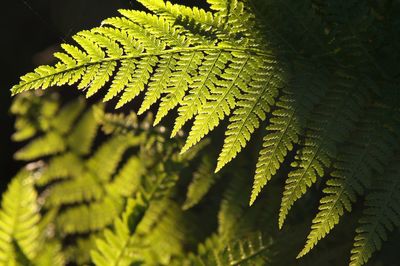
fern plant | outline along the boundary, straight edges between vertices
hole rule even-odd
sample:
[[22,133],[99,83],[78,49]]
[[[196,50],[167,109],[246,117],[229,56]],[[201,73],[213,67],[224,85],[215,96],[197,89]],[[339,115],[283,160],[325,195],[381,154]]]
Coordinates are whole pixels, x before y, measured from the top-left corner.
[[43,227],[43,222],[40,217],[40,206],[37,200],[37,194],[33,186],[34,182],[34,178],[28,170],[24,169],[15,176],[7,191],[3,196],[2,201],[2,206],[0,214],[1,245],[0,252],[0,261],[1,265],[30,265],[34,263],[36,265],[64,265],[64,259],[60,251],[60,243],[56,241],[47,242],[47,238],[46,233]]
[[[158,126],[169,113],[175,117],[173,126],[159,127],[157,137],[151,136],[149,126],[139,126],[136,115],[105,114],[103,105],[94,106],[74,124],[84,107],[80,99],[58,111],[57,102],[50,96],[29,100],[41,106],[32,109],[21,97],[15,100],[14,113],[18,114],[16,140],[25,140],[40,132],[40,136],[16,153],[16,158],[29,161],[52,155],[37,186],[49,186],[45,207],[55,210],[57,222],[64,234],[90,233],[90,237],[100,237],[92,257],[96,263],[122,265],[141,262],[167,264],[186,252],[183,247],[198,244],[204,235],[186,243],[185,233],[175,231],[169,244],[153,240],[162,239],[163,227],[150,234],[158,217],[166,217],[166,222],[190,219],[186,215],[207,197],[208,192],[224,180],[223,176],[232,173],[235,177],[222,185],[227,188],[213,202],[220,202],[218,238],[225,242],[217,250],[222,252],[240,231],[263,231],[253,213],[267,203],[262,201],[262,192],[274,175],[286,178],[279,212],[278,227],[282,228],[292,208],[307,192],[312,185],[321,186],[321,178],[326,177],[326,186],[305,244],[298,257],[308,254],[340,221],[345,212],[350,212],[358,197],[365,197],[365,209],[360,219],[350,260],[350,265],[363,265],[386,239],[386,232],[398,224],[397,155],[399,151],[399,53],[393,36],[399,36],[399,3],[390,1],[380,4],[361,1],[338,1],[326,4],[319,1],[269,0],[208,0],[209,9],[193,8],[160,0],[138,0],[150,13],[133,10],[120,10],[121,17],[105,19],[99,27],[77,33],[73,38],[76,44],[61,44],[62,51],[53,54],[60,60],[53,66],[41,66],[22,77],[20,83],[12,87],[13,94],[50,87],[75,84],[89,97],[103,93],[104,101],[115,101],[117,108],[125,106],[141,95],[143,99],[137,114],[144,113],[159,103],[153,124]],[[179,200],[182,194],[177,167],[189,162],[203,145],[198,143],[227,120],[221,151],[214,161],[212,148],[206,148],[209,154],[202,157],[198,172],[189,186],[186,199]],[[246,164],[253,158],[242,158],[224,167],[246,149],[253,135],[263,134],[262,140],[252,138],[259,148],[252,191],[245,190],[248,171],[239,171],[234,167],[251,168]],[[186,136],[185,144],[172,144],[161,137],[166,146],[158,150],[163,159],[159,165],[140,153],[161,140],[158,134],[170,133],[174,137]],[[111,136],[95,153],[91,147],[100,123]],[[117,170],[127,150],[138,146],[139,155]],[[141,170],[147,175],[143,182],[129,185],[121,193],[120,187],[131,182]],[[164,179],[174,189],[158,197],[157,183],[164,189]],[[95,224],[74,223],[75,217],[83,213],[89,220]],[[114,229],[106,229],[105,239],[91,233],[112,225]],[[108,209],[106,222],[96,215],[96,210]],[[212,245],[204,244],[198,254],[207,254]],[[29,117],[39,113],[44,115],[32,123]],[[209,262],[236,265],[233,258],[228,262]],[[191,119],[193,124],[186,135],[187,124]],[[112,223],[124,208],[125,214]],[[126,198],[134,199],[126,207]],[[174,151],[179,147],[182,158]],[[73,205],[68,211],[63,206]],[[185,212],[175,207],[182,205]],[[135,252],[136,244],[141,250]]]

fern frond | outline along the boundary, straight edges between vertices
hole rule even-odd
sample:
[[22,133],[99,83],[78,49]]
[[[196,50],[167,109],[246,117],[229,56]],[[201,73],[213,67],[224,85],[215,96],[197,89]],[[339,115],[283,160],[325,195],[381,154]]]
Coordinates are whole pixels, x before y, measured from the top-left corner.
[[44,266],[62,266],[66,264],[65,262],[65,258],[62,253],[61,250],[61,244],[55,241],[49,241],[44,244],[44,246],[40,252],[35,258],[33,261],[33,265]]
[[[220,160],[219,168],[235,157],[245,144],[251,134],[265,117],[265,113],[274,102],[277,92],[277,88],[270,88],[271,96],[266,93],[268,80],[266,76],[277,75],[278,71],[271,52],[255,48],[254,44],[257,34],[251,34],[252,30],[242,28],[251,26],[254,19],[245,9],[243,3],[234,0],[229,7],[230,17],[227,21],[227,25],[222,26],[220,18],[214,18],[213,14],[197,8],[193,9],[160,1],[142,1],[144,5],[160,16],[153,15],[138,11],[120,10],[123,18],[111,18],[104,21],[101,27],[75,34],[74,39],[80,48],[69,45],[61,45],[66,53],[56,53],[60,61],[53,67],[48,66],[40,67],[34,72],[23,77],[20,84],[12,88],[15,94],[30,89],[44,89],[51,85],[56,85],[62,78],[62,83],[71,82],[73,76],[81,76],[72,82],[79,82],[78,88],[87,90],[87,96],[93,95],[115,74],[105,100],[121,95],[116,107],[121,107],[135,98],[146,89],[145,98],[139,113],[142,113],[159,100],[161,101],[155,120],[155,125],[176,106],[181,105],[179,111],[180,115],[176,122],[173,135],[190,119],[196,116],[194,124],[183,152],[198,142],[234,109],[239,107],[231,119],[232,125],[227,133],[228,138]],[[183,16],[202,25],[209,24],[219,30],[219,40],[209,42],[198,38],[199,33],[194,29],[183,27],[176,22]],[[247,117],[242,125],[235,125],[242,116]],[[239,39],[239,34],[244,34],[248,40]],[[241,100],[238,105],[235,100]]]
[[[190,217],[183,212],[177,203],[165,197],[162,201],[155,201],[151,202],[149,207],[144,215],[143,220],[138,224],[137,231],[137,235],[141,236],[141,242],[144,247],[149,247],[140,252],[140,256],[144,257],[151,264],[167,264],[173,257],[183,253],[185,245],[190,240],[184,236],[193,233],[189,228],[191,222]],[[179,223],[179,227],[175,226]]]
[[96,176],[84,172],[79,176],[74,179],[70,179],[62,181],[48,187],[48,191],[46,194],[46,206],[49,207],[59,206],[63,204],[70,204],[83,202],[87,202],[92,200],[96,200],[100,199],[104,195],[102,187],[99,183]]
[[132,112],[127,115],[120,113],[107,113],[101,109],[95,109],[95,118],[101,126],[102,131],[107,135],[116,134],[126,134],[130,131],[135,131],[140,128],[139,119],[136,113]]
[[111,195],[120,195],[124,197],[128,197],[135,193],[140,188],[141,180],[142,176],[146,174],[146,170],[141,161],[139,157],[133,156],[128,159],[128,160],[121,168],[119,172],[115,176],[111,182],[106,185],[106,191]]
[[350,265],[353,266],[363,265],[368,262],[374,252],[380,250],[383,242],[387,239],[389,230],[390,232],[396,227],[400,227],[400,180],[399,161],[397,157],[396,159],[391,160],[388,167],[375,181],[371,193],[367,195],[365,202],[365,207],[362,218],[360,219],[358,228],[356,230],[356,235],[351,253]]
[[299,253],[299,257],[303,256],[309,252],[317,243],[321,239],[327,235],[339,221],[340,217],[344,214],[344,210],[351,211],[351,206],[356,200],[357,195],[363,194],[365,189],[369,187],[375,173],[382,173],[386,166],[386,162],[392,157],[397,146],[398,140],[391,130],[391,126],[384,123],[386,117],[391,115],[378,108],[370,108],[365,117],[362,121],[351,142],[342,149],[333,165],[334,170],[331,174],[332,178],[327,181],[327,187],[323,190],[327,196],[322,198],[318,214],[313,220],[312,230],[307,238],[307,242],[303,250]]
[[225,265],[233,266],[240,265],[262,265],[268,261],[271,254],[270,253],[269,248],[270,244],[260,232],[257,232],[250,234],[246,237],[236,239],[228,243],[221,243],[218,235],[214,235],[206,239],[206,241],[198,246],[198,254],[190,254],[187,260],[187,263],[183,263],[183,265],[216,265],[220,266]]
[[135,260],[135,253],[131,251],[135,249],[135,240],[132,236],[136,229],[137,223],[132,224],[132,220],[139,219],[143,215],[140,204],[132,200],[129,200],[126,209],[121,219],[117,219],[114,223],[114,231],[106,229],[104,233],[104,239],[100,238],[96,241],[97,249],[91,252],[91,256],[94,263],[99,266],[125,266],[131,265]]
[[0,261],[2,265],[15,265],[18,256],[23,256],[30,262],[36,255],[39,249],[39,233],[38,223],[40,219],[39,211],[39,207],[36,202],[37,195],[34,189],[32,177],[28,171],[22,170],[12,181],[2,199],[2,207],[0,213]]
[[195,76],[197,74],[196,70],[202,61],[203,57],[202,53],[192,52],[194,53],[182,53],[182,55],[177,62],[176,66],[176,70],[172,74],[170,82],[171,85],[167,88],[166,92],[167,94],[162,100],[154,122],[155,125],[159,123],[164,116],[171,110],[177,106],[182,100],[185,94],[189,87],[188,85],[192,82],[192,76]]
[[209,97],[206,102],[202,107],[195,119],[193,126],[190,132],[185,145],[182,149],[182,153],[186,151],[198,142],[218,125],[220,121],[224,119],[225,116],[230,114],[231,110],[236,107],[236,103],[235,98],[239,98],[241,93],[240,91],[251,79],[251,74],[254,70],[255,59],[239,54],[237,54],[231,57],[231,63],[227,69],[221,74],[222,80],[217,83],[219,86],[211,89]]
[[94,114],[95,108],[103,108],[100,106],[93,106],[86,112],[82,116],[77,122],[72,131],[68,135],[67,139],[68,147],[74,152],[81,155],[86,155],[90,153],[93,142],[96,135],[99,127],[98,123],[95,119]]
[[44,186],[56,180],[65,179],[72,177],[76,177],[80,176],[83,172],[83,163],[80,157],[73,153],[65,153],[58,156],[55,156],[50,159],[46,166],[42,168],[39,178],[35,181],[36,185],[40,186]]
[[179,115],[175,122],[174,128],[172,132],[172,136],[175,136],[177,132],[181,129],[186,122],[194,117],[205,103],[207,98],[209,97],[210,91],[215,85],[214,85],[218,80],[217,76],[221,74],[227,63],[231,57],[229,53],[224,53],[221,51],[217,51],[215,52],[207,52],[203,62],[199,67],[198,73],[199,75],[193,78],[193,82],[191,85],[191,89],[188,95],[185,96],[178,110]]
[[141,144],[142,138],[130,135],[116,135],[111,138],[102,144],[96,151],[91,158],[87,161],[86,165],[89,172],[94,174],[97,178],[103,182],[109,181],[112,176],[115,172],[122,159],[125,152],[130,148]]
[[234,178],[225,191],[223,195],[218,214],[218,233],[222,239],[229,240],[235,237],[236,230],[239,225],[238,221],[239,221],[248,206],[247,205],[247,201],[249,194],[247,189],[249,186],[248,179],[247,181],[245,177],[238,173],[232,177]]
[[[314,72],[313,68],[310,69],[305,65],[301,63],[298,75],[291,81],[295,87],[292,91],[286,88],[282,89],[282,94],[276,104],[277,110],[272,112],[272,116],[266,129],[267,133],[263,139],[263,148],[261,149],[257,164],[252,193],[250,200],[250,206],[254,203],[261,190],[278,170],[283,162],[288,152],[292,150],[294,145],[298,143],[300,136],[304,128],[304,117],[307,117],[313,108],[320,100],[327,90],[327,86],[323,83],[326,74],[322,72],[321,76],[313,77],[308,73]],[[306,87],[309,93],[304,93]]]
[[337,145],[345,140],[361,112],[367,96],[369,92],[358,89],[359,84],[355,84],[351,77],[342,76],[338,81],[337,87],[330,90],[327,95],[321,103],[321,105],[313,114],[308,125],[308,130],[305,134],[305,140],[302,148],[297,151],[296,160],[291,164],[295,169],[290,172],[286,181],[285,190],[283,195],[279,217],[279,226],[282,227],[285,219],[292,206],[306,191],[317,179],[325,174],[325,169],[331,165],[332,158],[336,157],[337,151]]
[[213,173],[213,166],[214,168],[213,160],[211,156],[204,156],[197,170],[193,174],[193,178],[191,182],[188,187],[186,199],[182,206],[183,210],[189,209],[199,203],[203,199],[210,189],[214,183],[218,180],[220,176]]
[[14,155],[15,159],[19,160],[30,161],[43,157],[57,154],[64,151],[66,149],[66,145],[65,141],[61,135],[54,132],[50,132],[34,140],[21,149]]
[[142,12],[137,11],[133,10],[120,10],[120,13],[132,21],[146,29],[151,34],[155,36],[160,36],[161,40],[165,42],[168,46],[181,47],[186,47],[189,45],[188,41],[179,29],[167,22],[164,18]]
[[[280,77],[275,77],[274,74],[260,75],[256,74],[253,78],[253,82],[249,84],[247,88],[242,87],[243,94],[237,97],[239,101],[237,103],[238,107],[230,118],[230,123],[227,130],[223,148],[219,156],[216,172],[220,170],[223,166],[234,158],[246,145],[252,134],[259,126],[261,121],[266,120],[266,114],[270,112],[270,107],[274,105],[278,92],[278,88],[282,87],[281,81]],[[263,73],[264,72],[268,73],[268,69],[274,69],[276,66],[273,61],[270,67],[266,62],[258,62],[255,64],[264,65]]]
[[[32,139],[15,157],[24,161],[41,159],[30,165],[41,193],[37,203],[42,203],[45,220],[39,229],[52,227],[49,220],[54,220],[54,229],[48,231],[64,241],[62,247],[71,263],[88,264],[88,251],[93,245],[92,239],[106,227],[105,236],[99,240],[92,257],[100,265],[129,265],[133,264],[164,265],[177,261],[178,265],[205,264],[229,265],[264,264],[269,248],[264,244],[266,231],[262,230],[263,241],[248,244],[244,240],[236,247],[227,244],[247,233],[259,230],[271,216],[258,201],[253,207],[247,206],[248,196],[252,205],[262,190],[283,165],[291,163],[281,203],[279,222],[281,228],[293,205],[322,177],[327,176],[326,187],[305,246],[297,257],[305,255],[338,224],[345,212],[350,211],[358,195],[366,194],[366,209],[357,232],[351,260],[353,265],[362,265],[380,247],[388,232],[398,224],[397,184],[394,177],[398,170],[389,160],[398,148],[398,118],[388,114],[398,112],[398,57],[396,53],[399,19],[395,16],[398,5],[394,0],[376,4],[365,1],[339,1],[333,3],[311,0],[207,0],[211,10],[185,6],[161,0],[137,0],[150,11],[120,10],[120,16],[107,19],[99,27],[77,33],[73,38],[74,45],[62,44],[61,51],[53,54],[58,61],[52,66],[41,66],[24,76],[12,89],[13,94],[68,84],[77,86],[88,97],[104,93],[104,101],[115,100],[117,108],[125,106],[137,99],[144,99],[138,106],[140,114],[158,106],[153,124],[153,117],[142,120],[134,114],[106,114],[101,104],[88,111],[82,99],[67,105],[61,104],[58,98],[39,91],[31,94],[42,98],[20,96],[12,109],[18,116],[14,138],[21,141]],[[228,168],[217,176],[211,174],[212,161],[204,157],[190,185],[182,208],[184,186],[189,182],[186,178],[195,165],[189,163],[203,146],[200,142],[225,121],[228,127],[222,130],[225,137],[215,170],[219,171],[243,151],[254,136],[260,125],[267,123],[257,165],[252,195],[247,194],[250,184],[246,174],[236,169],[248,169],[253,156],[243,156],[239,167]],[[165,139],[168,127],[159,126],[149,131],[151,124],[157,125],[175,110],[173,136],[187,136],[186,142]],[[218,239],[213,238],[199,249],[199,255],[184,259],[184,254],[214,231],[218,222]],[[214,188],[225,192],[214,194],[204,209],[201,202],[219,175],[229,183]],[[32,260],[15,240],[11,246],[20,264],[29,264]],[[119,217],[129,197],[135,198],[136,202],[128,204],[128,211],[112,226],[114,217]],[[207,219],[217,211],[219,201],[218,221]],[[332,257],[323,263],[337,264],[337,258]],[[192,126],[186,135],[183,128],[191,122]],[[97,135],[99,125],[105,135]],[[189,210],[195,203],[200,207]],[[275,235],[268,227],[268,234]],[[375,174],[382,178],[374,180]]]
[[176,60],[173,55],[169,55],[165,56],[162,56],[159,62],[159,65],[155,72],[152,76],[148,85],[148,89],[142,104],[137,114],[142,114],[152,106],[162,95],[165,91],[169,82],[170,82],[171,78],[172,71],[174,71],[174,67],[172,67],[176,65]]
[[159,0],[140,0],[139,2],[150,10],[163,17],[169,21],[173,22],[177,25],[185,19],[190,23],[183,23],[182,25],[184,29],[190,28],[191,32],[184,32],[188,34],[204,33],[207,31],[200,31],[190,27],[190,24],[195,24],[194,26],[205,30],[206,27],[210,27],[212,28],[220,26],[220,20],[214,17],[212,13],[198,7],[190,8],[186,6],[177,4],[173,4],[167,0],[166,2]]
[[62,134],[67,134],[65,133],[70,132],[72,127],[74,123],[77,119],[79,115],[81,115],[84,110],[85,106],[85,101],[81,98],[79,96],[79,98],[67,104],[61,108],[55,117],[51,121],[51,123],[52,127]]
[[[58,230],[64,234],[69,234],[84,233],[99,230],[104,228],[112,223],[115,218],[120,214],[123,208],[123,203],[121,198],[110,197],[106,197],[103,199],[87,205],[82,204],[78,206],[69,208],[65,211],[59,214],[56,219]],[[79,220],[75,219],[79,216]]]
[[206,2],[210,5],[210,9],[214,10],[219,12],[227,10],[229,7],[230,1],[220,0],[207,0]]
[[[50,209],[68,206],[64,211],[60,212],[57,219],[57,223],[63,233],[69,234],[78,232],[83,233],[100,229],[112,222],[114,216],[120,213],[123,202],[122,195],[128,196],[136,190],[140,182],[140,178],[144,168],[137,164],[137,158],[133,157],[128,160],[113,180],[112,177],[118,169],[126,151],[130,148],[141,143],[142,138],[129,135],[116,135],[105,141],[91,157],[85,162],[80,161],[82,168],[76,172],[65,169],[68,166],[62,163],[68,162],[69,157],[61,157],[55,161],[59,165],[54,165],[50,164],[48,169],[47,174],[56,174],[59,173],[67,175],[63,180],[47,187],[45,193],[46,207]],[[133,172],[127,169],[127,167],[137,166],[131,170],[136,171],[137,176],[136,180],[129,180],[136,175],[126,176]],[[58,166],[57,172],[48,172]],[[82,217],[77,223],[75,217]],[[43,173],[46,174],[46,169]],[[69,206],[72,204],[76,206]]]
[[[89,237],[84,237],[86,236],[76,238],[73,245],[68,246],[64,248],[63,252],[67,258],[71,261],[73,261],[77,264],[80,265],[84,265],[88,263],[88,262],[92,263],[90,255],[90,252],[95,249],[96,245],[95,240],[101,235],[101,231],[99,232],[95,231],[97,232],[91,232]],[[114,221],[116,220],[115,218]]]

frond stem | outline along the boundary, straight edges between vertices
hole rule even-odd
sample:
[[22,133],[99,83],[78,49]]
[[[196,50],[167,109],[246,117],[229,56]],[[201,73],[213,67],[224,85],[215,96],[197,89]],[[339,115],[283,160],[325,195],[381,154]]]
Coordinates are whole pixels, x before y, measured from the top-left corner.
[[[148,52],[140,54],[130,55],[121,56],[116,58],[112,57],[103,58],[99,60],[77,64],[76,66],[65,69],[60,70],[47,75],[42,76],[38,78],[27,82],[20,85],[21,86],[37,82],[37,81],[51,77],[59,74],[63,74],[68,72],[92,65],[100,64],[106,62],[115,61],[119,61],[132,59],[136,59],[154,56],[159,56],[171,54],[175,54],[187,52],[195,52],[216,51],[236,52],[245,54],[258,56],[265,57],[274,57],[273,53],[268,52],[260,49],[254,48],[242,48],[230,46],[197,46],[193,47],[184,47],[169,49],[163,51],[155,52]],[[22,91],[18,90],[18,86],[12,89],[12,96]]]

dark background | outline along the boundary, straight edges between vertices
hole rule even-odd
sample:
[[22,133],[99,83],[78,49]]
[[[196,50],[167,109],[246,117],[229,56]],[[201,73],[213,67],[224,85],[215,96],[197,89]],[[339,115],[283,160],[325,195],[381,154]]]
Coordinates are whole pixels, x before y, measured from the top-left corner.
[[13,160],[13,154],[19,147],[9,139],[13,132],[13,117],[8,113],[11,101],[10,88],[18,82],[20,76],[32,70],[36,65],[48,63],[52,58],[52,54],[61,42],[71,42],[71,35],[83,29],[87,29],[100,24],[103,19],[116,15],[118,8],[140,7],[135,1],[125,0],[13,0],[4,2],[1,11],[1,25],[2,33],[0,38],[1,58],[0,101],[0,192],[4,190],[8,182],[21,166],[21,164]]

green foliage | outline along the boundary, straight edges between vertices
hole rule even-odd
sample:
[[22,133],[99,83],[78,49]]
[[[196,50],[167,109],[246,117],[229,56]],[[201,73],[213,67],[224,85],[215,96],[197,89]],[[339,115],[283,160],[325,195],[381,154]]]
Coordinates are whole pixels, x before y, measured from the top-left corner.
[[[79,33],[73,38],[81,48],[69,45],[61,45],[65,53],[54,54],[61,61],[53,67],[44,66],[23,77],[21,83],[13,88],[14,93],[57,85],[79,83],[78,88],[87,90],[87,97],[95,94],[115,74],[104,100],[109,100],[117,95],[121,95],[117,107],[121,107],[132,100],[148,86],[142,106],[138,113],[143,113],[161,97],[161,101],[155,120],[156,125],[172,109],[181,104],[173,135],[177,133],[188,120],[195,117],[194,123],[182,152],[187,150],[198,142],[218,125],[223,118],[231,114],[232,109],[238,106],[237,110],[233,112],[224,147],[219,158],[218,170],[235,157],[246,144],[254,130],[259,127],[260,120],[264,120],[277,95],[282,76],[279,66],[269,50],[260,50],[257,43],[258,34],[246,27],[238,19],[226,20],[218,13],[213,14],[200,9],[192,10],[179,5],[165,4],[161,1],[143,1],[141,2],[160,16],[132,10],[120,10],[123,17],[106,19],[101,27]],[[218,33],[214,40],[205,40],[204,32],[193,31],[174,23],[187,13],[187,19],[193,20],[195,24],[209,23],[215,26]],[[245,15],[243,3],[238,2],[230,7],[232,14],[242,15],[249,20],[251,26],[251,14]],[[246,41],[232,37],[240,33],[246,36]]]
[[358,228],[356,230],[356,234],[354,246],[351,252],[352,253],[350,265],[362,265],[370,259],[373,253],[381,248],[383,240],[384,241],[388,239],[387,232],[393,230],[400,222],[399,208],[400,204],[400,194],[398,160],[397,158],[390,162],[390,167],[377,178],[375,186],[373,190],[367,197],[365,201],[365,208],[363,217],[360,219]]
[[47,266],[54,265],[64,265],[64,259],[60,251],[58,242],[46,242],[46,233],[40,225],[41,222],[40,207],[37,200],[37,194],[34,188],[34,178],[28,169],[24,169],[15,176],[8,188],[2,199],[0,214],[0,232],[1,236],[0,245],[0,261],[1,265],[39,265]]
[[187,260],[176,265],[228,265],[232,266],[239,265],[261,265],[267,261],[267,256],[270,255],[269,247],[269,243],[265,242],[261,233],[254,233],[245,238],[236,240],[227,246],[221,244],[216,235],[214,235],[209,238],[203,243],[199,245],[197,254],[191,254]]
[[[89,251],[95,247],[95,240],[100,231],[109,227],[122,212],[127,200],[140,192],[146,200],[149,209],[140,228],[141,234],[149,236],[140,241],[151,241],[151,237],[156,238],[173,232],[171,228],[164,232],[166,224],[174,224],[173,220],[168,220],[164,201],[150,206],[151,201],[163,199],[172,193],[180,172],[187,164],[188,160],[196,157],[197,152],[194,150],[183,157],[178,155],[179,142],[166,142],[162,126],[154,131],[148,129],[152,122],[151,116],[139,123],[135,114],[126,116],[122,114],[117,115],[105,113],[101,105],[85,108],[85,100],[79,99],[67,104],[56,104],[61,107],[52,113],[51,121],[58,121],[71,106],[82,105],[81,112],[75,116],[75,127],[66,129],[66,125],[56,123],[45,130],[39,131],[29,140],[28,147],[49,132],[59,135],[66,148],[48,158],[47,154],[43,154],[40,147],[31,150],[37,155],[32,159],[39,160],[31,164],[35,166],[35,183],[41,192],[39,200],[43,205],[43,213],[51,222],[44,227],[52,227],[54,238],[63,240],[65,244],[62,248],[68,260],[81,264],[89,261]],[[177,238],[175,248],[170,251],[177,253],[181,248],[182,237]],[[181,211],[177,206],[171,214],[171,219],[175,219]],[[36,97],[33,95],[21,95],[16,102]],[[170,244],[159,242],[158,254],[164,254],[162,248]],[[102,138],[101,143],[94,143],[94,138]],[[24,147],[17,153],[24,154],[26,148]],[[160,222],[160,231],[153,227]],[[100,126],[104,131],[105,135],[98,130]],[[52,99],[60,97],[44,95]],[[85,132],[90,135],[85,137]]]
[[215,182],[219,179],[219,175],[213,173],[213,157],[205,155],[199,165],[197,170],[193,174],[193,178],[191,182],[188,187],[186,199],[183,205],[183,209],[187,209],[191,208],[199,203],[203,199]]
[[0,248],[1,246],[1,261],[3,265],[19,265],[21,260],[29,261],[34,258],[38,251],[39,243],[39,230],[37,225],[40,219],[39,212],[38,214],[39,208],[36,202],[36,193],[33,188],[33,182],[32,178],[26,170],[17,175],[13,180],[8,189],[7,193],[4,194],[2,201],[2,209],[0,213],[1,220],[0,224],[1,234],[2,234]]
[[382,174],[382,173],[398,148],[397,143],[399,139],[392,130],[392,126],[384,123],[386,117],[391,115],[387,111],[380,108],[376,108],[368,111],[366,117],[362,119],[361,124],[353,134],[354,141],[343,147],[337,160],[333,166],[334,169],[331,174],[332,178],[327,181],[327,187],[323,190],[327,195],[321,199],[320,211],[313,221],[312,231],[308,237],[306,246],[299,255],[300,256],[306,253],[338,223],[340,216],[344,215],[344,210],[351,211],[352,205],[356,200],[357,194],[364,194],[365,189],[369,187],[375,173]]
[[[297,212],[310,214],[310,207],[299,201],[313,187],[321,187],[321,178],[326,177],[326,186],[304,247],[297,256],[304,257],[339,223],[345,212],[350,212],[358,197],[365,197],[365,205],[356,233],[350,265],[364,265],[382,244],[390,230],[399,225],[398,175],[399,127],[399,65],[398,42],[400,5],[394,1],[338,1],[332,2],[283,0],[208,0],[209,10],[156,0],[139,0],[151,12],[120,10],[121,17],[109,18],[96,28],[79,32],[73,37],[75,45],[61,44],[62,51],[54,54],[58,61],[54,66],[41,66],[24,76],[12,89],[13,94],[74,83],[88,97],[105,93],[104,101],[115,101],[118,109],[138,98],[143,99],[137,114],[144,113],[159,104],[155,117],[140,118],[134,113],[105,113],[106,103],[88,107],[81,97],[64,105],[57,95],[38,91],[16,97],[11,111],[17,116],[14,140],[28,142],[15,155],[16,159],[35,163],[35,183],[40,192],[44,215],[55,224],[55,239],[62,239],[62,252],[80,264],[89,262],[89,249],[94,262],[99,265],[163,264],[192,265],[232,265],[261,264],[277,258],[272,250],[279,246],[278,236],[290,238],[290,234],[268,229],[274,226],[281,228]],[[274,175],[286,178],[279,211],[272,205],[267,212],[266,192],[275,195]],[[214,160],[214,147],[203,138],[226,122],[225,138],[212,137],[212,143],[222,146],[219,156]],[[18,240],[12,248],[21,260],[32,260]],[[175,109],[174,125],[165,127],[158,124]],[[257,160],[252,190],[247,176]],[[278,224],[269,226],[274,211],[279,212]],[[251,232],[258,232],[255,242],[249,239]],[[260,147],[258,157],[253,157],[255,147]],[[186,132],[187,124],[191,119],[194,125]],[[193,248],[203,242],[195,256]],[[239,155],[234,164],[226,165]],[[298,210],[290,211],[296,202]],[[168,141],[166,134],[176,137]],[[298,261],[306,264],[307,257]]]
[[[105,239],[98,239],[96,242],[97,250],[92,251],[91,255],[94,263],[99,266],[104,265],[112,266],[113,265],[130,265],[135,262],[134,250],[135,246],[134,247],[135,241],[131,235],[135,232],[138,223],[143,217],[145,207],[141,204],[134,201],[129,201],[127,207],[123,215],[122,219],[117,219],[114,223],[114,232],[108,229],[105,230],[104,235]],[[137,254],[138,250],[136,250]]]

